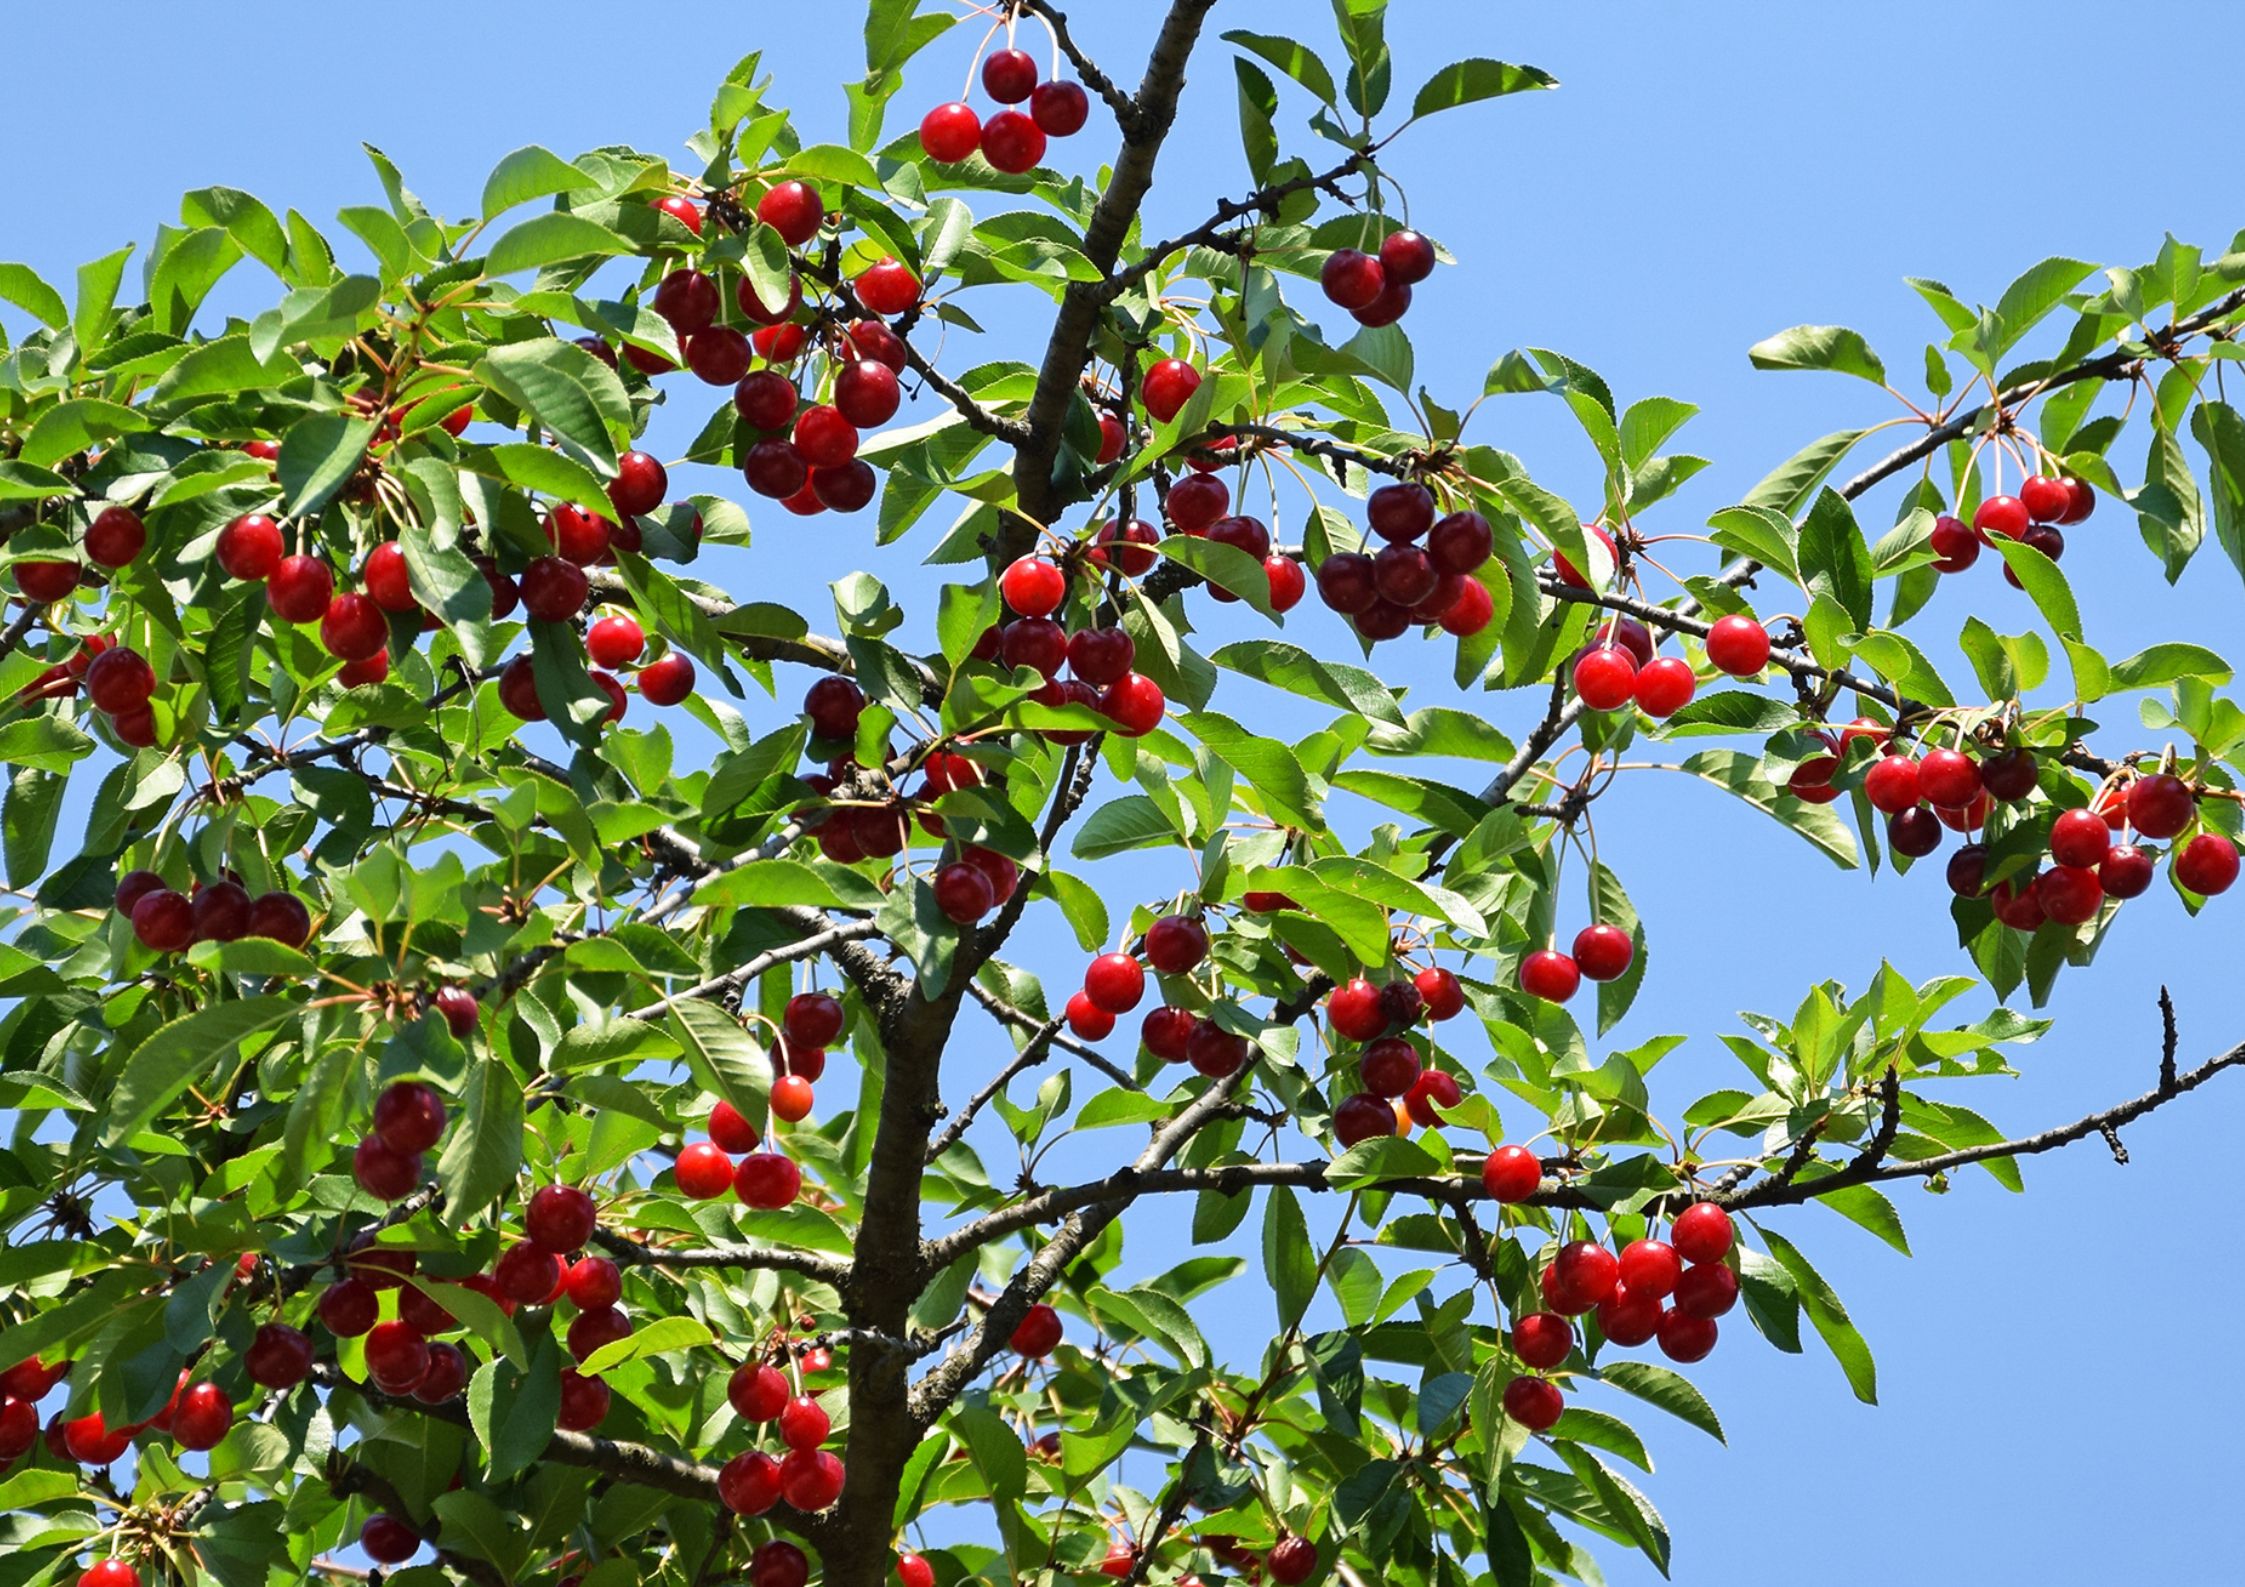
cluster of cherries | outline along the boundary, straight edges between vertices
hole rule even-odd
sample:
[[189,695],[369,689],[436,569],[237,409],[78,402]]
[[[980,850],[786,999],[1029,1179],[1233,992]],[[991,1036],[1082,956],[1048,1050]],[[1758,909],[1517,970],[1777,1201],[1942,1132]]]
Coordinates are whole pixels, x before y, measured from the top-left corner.
[[200,941],[233,941],[248,937],[269,939],[299,949],[309,938],[313,923],[308,907],[294,893],[279,889],[252,896],[232,874],[210,882],[197,882],[189,895],[176,891],[155,871],[137,868],[120,877],[114,893],[114,909],[131,923],[135,938],[156,952],[179,952]]
[[1399,229],[1386,235],[1375,253],[1347,247],[1330,254],[1320,269],[1320,284],[1327,298],[1363,325],[1375,328],[1395,323],[1409,310],[1413,286],[1431,276],[1437,262],[1432,242],[1410,229]]
[[[761,1210],[777,1210],[792,1204],[802,1191],[799,1165],[779,1152],[763,1148],[757,1127],[729,1102],[719,1100],[708,1117],[708,1140],[686,1144],[675,1161],[674,1175],[681,1192],[697,1200],[716,1199],[731,1190],[744,1205]],[[792,1124],[808,1116],[814,1104],[814,1083],[823,1075],[827,1049],[840,1036],[845,1019],[841,1004],[828,993],[808,992],[791,997],[782,1014],[779,1069],[770,1090],[769,1105],[774,1116]]]
[[1627,972],[1634,958],[1634,943],[1631,935],[1613,924],[1594,922],[1577,933],[1568,954],[1547,947],[1524,956],[1517,973],[1521,990],[1541,1000],[1557,1004],[1567,1002],[1575,995],[1584,977],[1601,983],[1617,980]]
[[1702,1202],[1689,1207],[1674,1220],[1671,1242],[1647,1237],[1630,1243],[1618,1254],[1591,1240],[1564,1243],[1541,1274],[1540,1286],[1546,1309],[1519,1317],[1512,1331],[1513,1353],[1533,1372],[1511,1379],[1501,1396],[1506,1414],[1534,1432],[1550,1429],[1565,1410],[1560,1386],[1540,1374],[1563,1364],[1575,1346],[1570,1318],[1595,1312],[1602,1337],[1612,1344],[1630,1348],[1654,1341],[1671,1360],[1688,1364],[1704,1359],[1717,1344],[1717,1319],[1732,1309],[1739,1295],[1738,1276],[1723,1260],[1733,1244],[1732,1220],[1720,1206]]
[[[2031,476],[2022,483],[2018,497],[2000,493],[1981,502],[1969,526],[1953,515],[1938,516],[1928,543],[1938,559],[1932,564],[1941,575],[1960,573],[1974,565],[1983,547],[1993,545],[1993,537],[2002,536],[2033,547],[2055,562],[2062,557],[2066,544],[2059,527],[2077,524],[2092,514],[2096,499],[2094,489],[2085,481],[2073,476]],[[2016,589],[2021,584],[2016,572],[2006,562],[2005,577]]]
[[[831,1432],[830,1416],[816,1398],[793,1387],[785,1374],[765,1359],[740,1364],[727,1383],[728,1402],[743,1421],[756,1425],[776,1423],[786,1453],[777,1458],[758,1448],[732,1456],[718,1471],[717,1486],[720,1499],[734,1513],[753,1516],[765,1513],[781,1500],[806,1513],[824,1509],[838,1498],[844,1486],[845,1468],[840,1458],[822,1447]],[[773,1542],[757,1550],[759,1560],[768,1556],[789,1574],[779,1580],[799,1586],[807,1577],[807,1562],[791,1543]],[[751,1581],[767,1580],[752,1560]]]
[[1078,83],[1056,79],[1040,82],[1036,62],[1028,52],[1007,47],[990,53],[981,61],[980,76],[984,89],[998,105],[1012,107],[1027,103],[1027,113],[1010,107],[994,112],[986,122],[964,101],[947,102],[928,111],[919,125],[919,142],[929,158],[949,165],[967,160],[979,149],[992,168],[1007,174],[1023,174],[1035,168],[1045,156],[1048,137],[1069,137],[1084,128],[1089,114],[1089,97]]
[[[1367,521],[1372,532],[1388,543],[1377,553],[1338,552],[1325,558],[1315,572],[1320,598],[1328,607],[1348,617],[1361,637],[1376,642],[1397,638],[1413,626],[1433,623],[1460,637],[1481,631],[1494,611],[1488,590],[1474,575],[1493,553],[1492,527],[1480,513],[1467,509],[1436,518],[1434,495],[1417,482],[1397,482],[1374,489],[1367,502]],[[1182,480],[1166,504],[1175,518],[1175,497]]]
[[[1571,660],[1570,678],[1576,695],[1588,710],[1615,711],[1633,704],[1655,719],[1667,718],[1692,700],[1698,683],[1691,665],[1680,657],[1658,655],[1654,637],[1644,623],[1625,614],[1602,615],[1591,640]],[[1725,618],[1722,624],[1743,624],[1761,639],[1759,658],[1752,656],[1752,639],[1718,641],[1710,635],[1709,658],[1721,669],[1741,676],[1760,672],[1770,649],[1766,634],[1748,618]],[[1563,585],[1586,590],[1592,587],[1590,578],[1561,552],[1553,558],[1553,574]],[[1598,525],[1584,525],[1584,534],[1604,544],[1610,558],[1617,552],[1613,537]]]

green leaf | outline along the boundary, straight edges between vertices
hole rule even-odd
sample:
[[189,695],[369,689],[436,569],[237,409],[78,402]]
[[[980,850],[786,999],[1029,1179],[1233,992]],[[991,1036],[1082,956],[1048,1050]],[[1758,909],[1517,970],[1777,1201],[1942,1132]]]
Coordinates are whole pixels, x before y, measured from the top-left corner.
[[1847,373],[1883,386],[1887,382],[1884,364],[1860,333],[1844,327],[1825,325],[1801,325],[1766,338],[1749,349],[1748,356],[1755,368],[1826,370]]
[[1335,85],[1329,70],[1315,52],[1297,40],[1260,34],[1244,30],[1231,30],[1222,34],[1221,38],[1258,56],[1308,90],[1327,106],[1338,108]]
[[528,1469],[551,1441],[559,1405],[559,1352],[551,1336],[539,1337],[526,1372],[500,1357],[480,1366],[471,1380],[467,1396],[470,1422],[485,1453],[490,1479],[500,1483]]
[[1384,35],[1384,16],[1387,0],[1333,0],[1333,7],[1342,41],[1352,63],[1344,85],[1348,104],[1367,119],[1377,115],[1387,102],[1391,80],[1391,61]]
[[1324,825],[1320,799],[1292,748],[1277,740],[1259,737],[1228,717],[1216,713],[1188,712],[1177,718],[1179,725],[1244,778],[1258,794],[1266,813],[1286,826],[1314,830]]
[[[604,476],[614,475],[619,451],[629,444],[632,423],[631,404],[621,380],[612,368],[579,346],[552,337],[493,347],[474,368],[476,378],[534,417],[569,454]],[[579,505],[605,508],[605,496]]]
[[1762,1236],[1770,1251],[1793,1280],[1801,1302],[1815,1328],[1839,1362],[1858,1400],[1876,1404],[1876,1369],[1868,1348],[1832,1288],[1789,1241],[1765,1229]]
[[2098,267],[2089,263],[2055,256],[2039,263],[2018,277],[2003,293],[1994,312],[1999,331],[1990,356],[2001,357]]
[[1254,639],[1228,644],[1209,658],[1218,665],[1281,689],[1402,729],[1406,722],[1394,693],[1370,670],[1341,663],[1324,661],[1301,647],[1273,639]]
[[576,214],[558,211],[542,214],[513,227],[496,240],[484,262],[485,274],[496,277],[532,270],[568,259],[622,255],[635,251],[631,240],[604,226]]
[[146,431],[153,421],[135,409],[97,398],[67,399],[47,409],[33,422],[25,436],[16,460],[34,467],[46,468],[121,436]]
[[132,1052],[116,1082],[102,1136],[105,1144],[121,1145],[154,1120],[196,1078],[222,1062],[231,1063],[240,1044],[293,1018],[301,1005],[277,994],[210,1003],[157,1029]]
[[535,198],[599,187],[596,179],[537,144],[519,148],[503,158],[487,180],[482,193],[480,214],[487,220],[519,204]]
[[672,1354],[715,1343],[715,1336],[704,1322],[691,1317],[673,1315],[655,1319],[626,1336],[603,1345],[584,1360],[577,1369],[586,1376],[599,1376],[615,1366],[653,1356]]
[[1822,490],[1800,527],[1797,550],[1800,582],[1810,594],[1827,596],[1846,612],[1859,632],[1871,627],[1874,569],[1867,543],[1847,501],[1829,488]]
[[1138,848],[1163,846],[1181,841],[1181,836],[1162,807],[1144,794],[1122,795],[1093,812],[1076,834],[1070,852],[1078,859],[1096,859]]
[[1280,1333],[1296,1324],[1304,1314],[1316,1288],[1317,1259],[1300,1206],[1291,1189],[1280,1185],[1268,1192],[1262,1231],[1262,1253],[1265,1272],[1276,1302]]
[[285,512],[298,518],[315,512],[330,502],[359,467],[374,433],[374,423],[338,413],[315,415],[292,424],[284,434],[276,468],[284,494]]
[[1649,1363],[1627,1361],[1610,1363],[1598,1369],[1599,1380],[1658,1407],[1723,1442],[1727,1442],[1716,1413],[1702,1393],[1688,1379],[1667,1368]]
[[667,1024],[679,1040],[698,1081],[724,1098],[749,1119],[766,1117],[772,1070],[764,1052],[732,1016],[715,1004],[696,999],[673,1004],[667,1012]]
[[1511,64],[1484,58],[1472,58],[1448,65],[1427,81],[1413,98],[1412,115],[1413,120],[1447,109],[1523,91],[1555,88],[1558,80],[1536,67]]
[[51,329],[59,330],[68,324],[68,313],[61,295],[30,267],[19,263],[0,263],[0,299],[15,304]]
[[1856,868],[1859,862],[1855,841],[1838,815],[1830,807],[1807,804],[1768,781],[1755,757],[1738,751],[1711,748],[1691,755],[1678,769],[1727,789],[1801,835],[1845,870]]
[[464,1086],[461,1118],[449,1129],[436,1172],[446,1196],[445,1214],[456,1226],[466,1224],[513,1184],[523,1162],[524,1106],[521,1083],[505,1061],[492,1054],[473,1064]]
[[1995,549],[2003,557],[2050,626],[2061,639],[2079,639],[2082,635],[2080,612],[2066,577],[2048,556],[2028,544],[1999,535],[1991,537]]
[[2217,654],[2201,646],[2184,642],[2163,642],[2113,664],[2110,670],[2112,688],[2123,690],[2160,687],[2184,679],[2199,679],[2213,685],[2227,683],[2234,673],[2232,667]]
[[477,472],[492,475],[522,488],[575,504],[597,508],[607,500],[603,480],[583,464],[545,447],[526,443],[503,443],[470,454],[469,465]]

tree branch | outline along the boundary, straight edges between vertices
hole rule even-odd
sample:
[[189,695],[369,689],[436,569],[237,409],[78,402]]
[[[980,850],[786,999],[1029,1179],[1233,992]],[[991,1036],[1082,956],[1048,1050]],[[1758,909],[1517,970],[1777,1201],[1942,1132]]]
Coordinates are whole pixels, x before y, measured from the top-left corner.
[[1106,103],[1121,128],[1127,132],[1134,126],[1138,113],[1136,104],[1079,47],[1070,32],[1066,16],[1046,0],[1020,0],[1021,9],[1039,16],[1049,25],[1061,52],[1075,68],[1081,83]]
[[1221,228],[1254,214],[1273,215],[1281,200],[1299,192],[1322,189],[1332,191],[1345,202],[1352,202],[1336,186],[1342,177],[1354,174],[1372,159],[1371,149],[1353,152],[1345,160],[1323,172],[1304,175],[1259,188],[1241,198],[1221,200],[1210,217],[1192,229],[1145,249],[1135,262],[1110,272],[1101,286],[1103,300],[1111,302],[1166,259],[1195,245],[1224,249],[1228,240],[1221,235]]
[[850,1264],[844,1259],[806,1250],[747,1244],[721,1244],[699,1247],[667,1248],[652,1246],[605,1227],[596,1227],[593,1238],[622,1266],[789,1271],[839,1288],[849,1280]]

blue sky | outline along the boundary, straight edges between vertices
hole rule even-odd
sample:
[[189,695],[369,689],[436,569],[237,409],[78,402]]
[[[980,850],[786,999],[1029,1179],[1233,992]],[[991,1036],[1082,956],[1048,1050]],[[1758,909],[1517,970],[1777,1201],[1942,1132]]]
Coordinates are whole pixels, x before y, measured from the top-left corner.
[[[1403,0],[1392,23],[1400,94],[1458,55],[1536,63],[1564,86],[1434,121],[1390,153],[1417,222],[1461,259],[1420,289],[1411,319],[1423,380],[1452,407],[1473,396],[1491,359],[1515,345],[1552,346],[1601,371],[1622,400],[1667,393],[1703,407],[1679,442],[1715,464],[1660,513],[1660,528],[1690,532],[1810,437],[1889,415],[1875,391],[1841,377],[1752,372],[1745,347],[1795,322],[1842,322],[1865,332],[1903,383],[1938,326],[1900,278],[1929,275],[1980,301],[2045,255],[2136,265],[2171,231],[2218,254],[2244,219],[2225,177],[2245,121],[2211,46],[2226,7],[2178,3],[1835,7],[1472,6]],[[1938,1203],[1898,1186],[1916,1261],[1813,1209],[1784,1216],[1848,1303],[1879,1359],[1882,1407],[1857,1406],[1828,1356],[1779,1356],[1735,1314],[1717,1355],[1694,1372],[1725,1418],[1730,1447],[1646,1421],[1660,1469],[1645,1485],[1675,1531],[1679,1581],[1770,1559],[1803,1562],[1830,1587],[1886,1581],[1904,1558],[1937,1578],[2092,1582],[2200,1567],[2215,1542],[2245,1389],[2194,1336],[2237,1315],[2245,1280],[2186,1210],[2211,1193],[2242,1102],[2227,1080],[2130,1131],[2127,1169],[2090,1144],[2029,1165],[2024,1199],[1969,1174]],[[75,265],[174,217],[180,191],[225,182],[327,222],[378,193],[357,141],[380,144],[434,209],[464,214],[499,156],[532,141],[564,153],[617,142],[676,155],[732,60],[759,47],[810,138],[840,135],[840,81],[862,70],[854,6],[667,4],[624,29],[614,8],[391,7],[377,32],[359,10],[239,3],[219,25],[186,11],[88,3],[10,18],[16,60],[79,59],[89,38],[127,40],[70,92],[83,111],[23,118],[0,174],[0,251],[66,285]],[[1651,932],[1651,974],[1621,1043],[1669,1029],[1695,1035],[1657,1076],[1671,1105],[1740,1076],[1713,1038],[1743,1009],[1788,1010],[1822,976],[1861,987],[1885,955],[1915,980],[1960,968],[1936,874],[1844,876],[1749,813],[1681,780],[1645,775],[1601,802],[1601,853],[1621,871]],[[2155,1078],[2158,986],[2176,993],[2187,1061],[2233,1042],[2238,897],[2189,922],[2162,887],[2126,913],[2094,971],[2060,987],[2056,1032],[2022,1057],[2023,1079],[1959,1088],[1956,1098],[2023,1132],[2147,1089]],[[2166,637],[2236,643],[2238,575],[2210,550],[2170,592],[2125,514],[2109,501],[2070,543],[2066,567],[2108,656]],[[1246,185],[1223,47],[1209,41],[1147,223],[1166,232]],[[873,559],[868,521],[756,513],[757,546],[726,570],[824,613],[823,584]],[[1471,434],[1521,454],[1554,489],[1587,499],[1595,462],[1557,405],[1507,397],[1484,408]],[[1135,82],[1152,5],[1082,4],[1081,37],[1121,80]],[[1992,576],[1944,591],[1919,626],[1938,659],[1969,610],[2016,628],[2027,612]],[[974,36],[962,28],[921,58],[892,122],[956,93]],[[1217,24],[1300,34],[1337,61],[1323,7],[1225,0]],[[1398,666],[1426,699],[1451,699],[1446,655],[1430,651]],[[992,309],[993,347],[959,346],[954,364],[1024,352],[1011,311]],[[1210,1330],[1242,1360],[1262,1340],[1260,1302]],[[1098,116],[1053,162],[1088,171],[1112,150]],[[674,456],[707,407],[684,390],[654,448]],[[1651,1580],[1649,1568],[1606,1549],[1611,1582]],[[1310,148],[1299,94],[1281,120],[1291,147]],[[1483,706],[1516,728],[1533,702],[1508,695]],[[2156,85],[2132,68],[2102,79],[2109,61],[2157,61]],[[2124,473],[2141,464],[2141,431],[2121,446]],[[1862,508],[1867,524],[1891,515],[1891,494]],[[713,475],[679,484],[744,494]],[[2116,747],[2134,724],[2107,708]],[[1339,643],[1314,613],[1310,643]],[[2147,1361],[2162,1336],[2179,1361]]]

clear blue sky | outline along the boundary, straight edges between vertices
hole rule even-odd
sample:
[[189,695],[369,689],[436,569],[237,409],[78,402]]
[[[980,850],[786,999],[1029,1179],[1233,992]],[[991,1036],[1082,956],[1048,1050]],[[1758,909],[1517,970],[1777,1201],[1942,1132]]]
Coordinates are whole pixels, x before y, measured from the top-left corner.
[[[1913,0],[1868,7],[1490,6],[1403,0],[1393,21],[1399,96],[1452,57],[1477,53],[1544,66],[1564,87],[1445,117],[1392,152],[1418,221],[1463,261],[1421,288],[1411,320],[1424,381],[1456,407],[1507,347],[1549,345],[1601,370],[1622,400],[1664,392],[1704,408],[1681,442],[1716,461],[1659,519],[1689,532],[1807,438],[1886,415],[1869,388],[1841,377],[1753,373],[1745,347],[1799,321],[1855,325],[1905,377],[1938,327],[1900,278],[1929,274],[1982,301],[2044,255],[2136,265],[2171,231],[2218,254],[2244,219],[2231,173],[2245,115],[2222,64],[2228,6],[2144,0],[2121,11],[2071,0],[1956,8]],[[1731,1431],[1727,1450],[1646,1413],[1659,1471],[1645,1486],[1675,1531],[1677,1579],[1708,1582],[1749,1562],[1797,1561],[1827,1587],[1888,1582],[1905,1563],[1939,1579],[2102,1583],[2202,1569],[2224,1527],[2245,1388],[2220,1355],[2245,1279],[2185,1209],[2217,1191],[2245,1095],[2227,1080],[2129,1132],[2130,1168],[2089,1144],[2029,1165],[2024,1199],[1969,1174],[1940,1202],[1898,1189],[1916,1261],[1813,1209],[1785,1218],[1849,1304],[1879,1359],[1882,1407],[1858,1407],[1826,1355],[1780,1356],[1735,1313],[1714,1359],[1694,1371]],[[862,71],[856,6],[667,4],[638,14],[565,2],[538,11],[470,6],[151,8],[89,1],[10,17],[11,59],[70,62],[67,112],[21,116],[0,174],[0,257],[26,260],[66,287],[73,266],[175,216],[180,191],[225,182],[328,223],[339,206],[379,200],[358,139],[382,145],[433,208],[464,214],[499,155],[533,141],[565,153],[619,141],[676,155],[731,61],[760,47],[811,138],[840,134],[840,81]],[[1915,979],[1960,968],[1937,878],[1847,877],[1704,789],[1647,776],[1601,804],[1601,842],[1649,922],[1652,972],[1624,1040],[1672,1029],[1696,1036],[1658,1075],[1670,1106],[1740,1076],[1713,1037],[1743,1009],[1789,1010],[1817,977],[1863,985],[1884,954]],[[2154,1080],[2159,983],[2177,994],[2188,1060],[2237,1039],[2238,897],[2188,923],[2163,886],[2128,911],[2091,976],[2070,976],[2022,1081],[1961,1087],[1956,1097],[2023,1131],[2141,1092]],[[2236,644],[2239,581],[2211,549],[2172,594],[2111,502],[2071,542],[2066,565],[2108,656],[2166,637]],[[1213,45],[1194,77],[1150,224],[1166,230],[1245,186],[1224,49]],[[868,519],[798,523],[762,512],[744,571],[824,612],[823,583],[872,560]],[[1591,458],[1555,408],[1513,397],[1484,410],[1473,434],[1516,450],[1556,489],[1587,498]],[[1153,4],[1082,3],[1081,36],[1117,77],[1135,83]],[[1336,60],[1322,6],[1225,0],[1217,24],[1301,34]],[[972,37],[961,29],[924,56],[894,116],[955,95]],[[1995,608],[2008,593],[1991,577],[1943,594],[1921,626],[1940,656],[1973,600]],[[1262,1338],[1259,1306],[1212,1332],[1244,1360]],[[672,455],[705,410],[696,391],[655,432]],[[1112,149],[1094,127],[1054,155],[1087,172]],[[1402,675],[1447,699],[1447,660],[1430,652]],[[1604,1549],[1610,1581],[1651,1580],[1647,1566]],[[1492,709],[1513,726],[1531,702],[1506,697]],[[1295,95],[1281,130],[1307,148]]]

